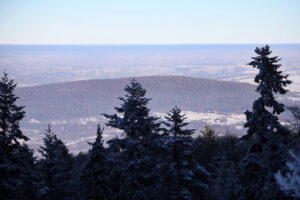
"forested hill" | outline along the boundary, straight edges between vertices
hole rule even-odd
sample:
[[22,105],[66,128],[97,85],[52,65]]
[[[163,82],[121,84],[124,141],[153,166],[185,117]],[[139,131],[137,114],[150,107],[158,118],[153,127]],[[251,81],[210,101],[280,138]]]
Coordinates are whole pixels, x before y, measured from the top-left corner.
[[[26,106],[27,118],[32,118],[40,120],[58,120],[96,116],[102,113],[112,112],[114,107],[120,104],[118,97],[123,96],[124,92],[123,87],[130,82],[131,78],[122,78],[118,79],[99,79],[59,83],[30,87],[18,88],[16,92],[21,97],[18,104]],[[144,87],[147,91],[147,97],[153,98],[149,106],[154,112],[166,112],[172,107],[176,105],[180,107],[184,110],[199,112],[219,112],[242,113],[245,109],[250,108],[252,103],[256,96],[254,86],[249,84],[205,79],[180,76],[150,76],[148,77],[138,77],[136,78]]]
[[[21,125],[23,132],[31,138],[30,143],[33,147],[37,147],[41,144],[43,135],[42,132],[48,123],[52,124],[54,130],[68,145],[71,151],[76,152],[86,150],[88,147],[87,141],[92,141],[95,131],[95,127],[98,122],[102,124],[107,122],[101,114],[106,113],[111,114],[115,112],[114,107],[120,106],[121,102],[118,98],[124,96],[124,86],[130,83],[132,78],[86,80],[60,83],[20,88],[16,89],[16,93],[20,98],[17,104],[25,106],[26,116]],[[243,125],[245,121],[244,111],[252,108],[252,103],[257,96],[254,85],[243,83],[177,76],[150,76],[148,77],[136,77],[137,81],[141,82],[143,86],[147,91],[146,97],[153,99],[148,103],[152,114],[163,119],[163,115],[169,111],[172,107],[177,106],[181,108],[186,115],[191,128],[199,129],[206,124],[213,126],[220,134],[224,134],[228,132],[242,136],[245,132]],[[113,129],[106,127],[104,139],[107,140],[113,137],[117,134]],[[293,101],[288,99],[292,92],[285,95],[284,103],[287,105],[293,104]],[[281,116],[285,119],[290,116],[290,113],[286,112]],[[200,135],[199,131],[194,135]]]

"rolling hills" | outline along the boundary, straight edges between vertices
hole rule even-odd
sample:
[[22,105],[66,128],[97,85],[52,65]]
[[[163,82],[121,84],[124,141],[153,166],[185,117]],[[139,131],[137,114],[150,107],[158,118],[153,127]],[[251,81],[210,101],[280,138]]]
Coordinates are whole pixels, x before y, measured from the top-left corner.
[[[21,105],[25,105],[26,117],[22,123],[23,131],[32,138],[31,143],[34,146],[39,145],[41,141],[42,133],[48,123],[51,123],[54,131],[69,145],[72,151],[86,150],[87,146],[86,142],[94,139],[96,123],[100,122],[104,124],[105,120],[100,114],[103,113],[114,113],[114,107],[120,105],[120,100],[117,98],[124,96],[124,86],[129,83],[132,78],[119,78],[117,79],[99,79],[48,84],[30,87],[19,88],[15,91],[20,98],[18,102]],[[214,125],[221,132],[230,131],[237,134],[242,132],[243,112],[247,109],[251,109],[252,102],[256,98],[255,85],[245,83],[241,83],[180,76],[151,76],[135,78],[140,82],[147,91],[147,97],[152,98],[149,105],[153,115],[161,116],[175,106],[179,106],[187,115],[192,127],[200,129],[202,125],[206,123]],[[115,136],[118,131],[110,128],[106,128],[104,137],[107,139]]]

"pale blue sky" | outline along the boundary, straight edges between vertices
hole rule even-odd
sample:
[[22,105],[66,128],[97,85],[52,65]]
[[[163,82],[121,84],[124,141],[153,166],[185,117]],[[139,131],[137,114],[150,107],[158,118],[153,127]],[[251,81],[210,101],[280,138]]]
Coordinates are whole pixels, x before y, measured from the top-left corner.
[[240,43],[300,43],[300,0],[146,0],[38,0],[0,0],[0,44],[165,44]]

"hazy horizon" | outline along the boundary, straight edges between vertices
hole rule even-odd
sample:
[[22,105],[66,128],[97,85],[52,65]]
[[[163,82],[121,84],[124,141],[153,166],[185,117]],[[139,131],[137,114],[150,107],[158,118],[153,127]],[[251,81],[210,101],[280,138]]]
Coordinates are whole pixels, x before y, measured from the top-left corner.
[[[255,54],[254,50],[258,44],[189,44],[169,45],[165,44],[155,45],[127,45],[124,44],[120,45],[0,45],[0,71],[6,70],[21,86],[28,86],[49,83],[91,79],[115,78],[156,75],[181,75],[201,78],[222,79],[220,80],[243,79],[253,76],[256,70],[251,67],[246,65]],[[300,61],[300,44],[270,44],[274,56],[279,56],[282,60],[283,68],[285,72],[295,76],[300,75],[299,69]]]
[[300,45],[300,42],[295,42],[297,43],[137,43],[139,44],[131,43],[122,43],[118,44],[108,43],[100,43],[90,44],[86,43],[82,44],[78,43],[71,44],[65,43],[49,44],[45,43],[37,44],[32,44],[28,43],[24,44],[21,43],[11,44],[0,43],[0,45],[5,46],[3,45],[12,46],[44,46],[42,45],[53,46],[66,45],[70,46],[74,45],[75,46],[95,45],[112,46],[124,46],[129,45],[133,46],[146,45],[150,45],[148,46],[155,45],[199,45],[255,45],[259,46],[268,45]]

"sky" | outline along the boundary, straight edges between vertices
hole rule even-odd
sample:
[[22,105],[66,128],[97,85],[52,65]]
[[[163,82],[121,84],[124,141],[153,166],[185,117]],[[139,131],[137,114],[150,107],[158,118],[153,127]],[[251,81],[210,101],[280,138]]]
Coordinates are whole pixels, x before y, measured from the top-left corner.
[[173,0],[0,0],[0,44],[226,44],[291,43],[300,43],[300,0]]

